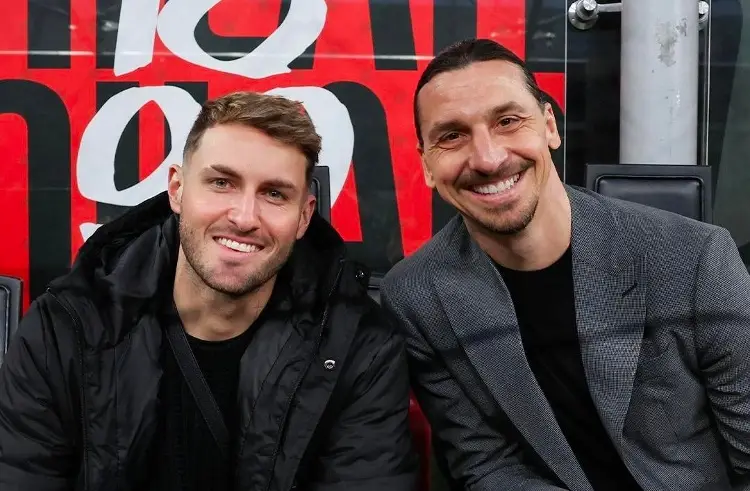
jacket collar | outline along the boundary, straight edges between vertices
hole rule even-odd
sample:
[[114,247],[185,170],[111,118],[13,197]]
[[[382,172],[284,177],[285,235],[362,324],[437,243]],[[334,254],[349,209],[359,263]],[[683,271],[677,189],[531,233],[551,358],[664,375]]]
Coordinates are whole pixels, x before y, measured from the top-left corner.
[[[154,307],[154,299],[163,298],[163,292],[171,292],[179,243],[178,220],[170,207],[167,193],[163,192],[131,209],[116,219],[100,227],[81,248],[70,272],[51,283],[50,289],[81,294],[93,299],[97,305],[117,306],[135,315],[142,309]],[[360,265],[354,265],[346,261],[344,241],[327,221],[315,212],[305,235],[296,243],[291,258],[280,273],[279,281],[287,287],[289,303],[282,305],[319,310],[329,297],[335,286],[337,296],[353,297],[365,295],[369,272]],[[355,268],[362,272],[358,281],[343,281],[336,285],[337,274],[343,266],[348,270]]]

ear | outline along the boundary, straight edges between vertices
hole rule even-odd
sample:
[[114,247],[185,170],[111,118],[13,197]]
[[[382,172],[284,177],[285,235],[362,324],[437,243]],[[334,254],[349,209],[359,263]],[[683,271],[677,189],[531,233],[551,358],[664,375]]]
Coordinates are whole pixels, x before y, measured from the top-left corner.
[[308,193],[305,201],[302,207],[302,211],[299,222],[296,237],[298,240],[302,238],[306,232],[308,228],[316,207],[316,197],[312,193]]
[[545,103],[544,108],[545,131],[548,147],[553,150],[559,148],[561,144],[561,138],[559,134],[553,109],[550,103]]
[[174,213],[179,214],[181,213],[181,203],[184,181],[184,170],[182,166],[174,164],[169,167],[167,190],[170,202],[170,206]]
[[426,185],[430,188],[435,188],[435,182],[431,171],[428,164],[423,147],[420,145],[418,145],[417,149],[420,156],[421,163],[425,181]]

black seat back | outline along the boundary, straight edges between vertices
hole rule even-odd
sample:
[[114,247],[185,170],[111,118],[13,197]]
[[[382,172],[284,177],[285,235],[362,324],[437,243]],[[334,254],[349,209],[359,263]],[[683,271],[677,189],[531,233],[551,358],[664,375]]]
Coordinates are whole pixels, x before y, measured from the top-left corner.
[[330,177],[330,172],[328,167],[319,165],[314,167],[313,175],[311,180],[310,189],[311,193],[315,196],[317,201],[316,206],[317,212],[330,223],[331,217],[331,208]]
[[380,287],[382,279],[382,275],[372,275],[369,282],[368,288],[368,292],[369,296],[379,304],[381,303],[380,294]]
[[18,327],[21,315],[22,293],[22,281],[17,278],[4,276],[0,276],[0,366],[2,364],[11,339]]
[[672,212],[708,223],[712,223],[712,183],[711,168],[707,166],[683,165],[659,165],[589,164],[586,168],[586,180],[587,188],[603,195],[638,203]]
[[[317,202],[316,208],[318,213],[330,223],[331,217],[331,208],[330,175],[329,168],[325,166],[316,166],[314,169],[310,191],[316,196]],[[368,293],[376,302],[380,303],[380,294],[379,289],[381,277],[377,275],[373,275],[370,279],[368,287]]]

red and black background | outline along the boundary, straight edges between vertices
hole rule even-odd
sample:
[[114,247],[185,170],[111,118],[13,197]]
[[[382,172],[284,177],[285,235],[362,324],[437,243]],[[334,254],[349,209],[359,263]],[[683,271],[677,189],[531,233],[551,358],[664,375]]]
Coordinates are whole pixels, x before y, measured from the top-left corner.
[[[453,213],[424,186],[415,147],[411,107],[414,86],[429,57],[455,40],[474,36],[494,38],[530,61],[543,89],[551,96],[561,119],[564,106],[564,62],[562,45],[565,27],[560,7],[552,9],[532,0],[329,0],[325,27],[316,41],[290,65],[292,72],[256,81],[199,67],[170,54],[156,37],[152,64],[117,78],[112,69],[121,0],[7,0],[0,38],[0,187],[1,273],[25,279],[25,304],[43,291],[49,281],[67,270],[82,242],[79,226],[83,222],[105,223],[125,209],[85,199],[76,188],[75,164],[81,136],[97,109],[116,93],[133,86],[176,85],[191,93],[198,102],[240,88],[263,91],[278,87],[313,85],[328,88],[347,106],[356,133],[352,165],[343,190],[332,210],[332,221],[358,258],[380,273],[421,246]],[[223,0],[198,24],[195,33],[200,46],[207,52],[249,53],[280,24],[289,9],[289,0]],[[130,121],[118,146],[115,165],[115,188],[127,189],[150,174],[170,150],[169,128],[158,106],[152,102]],[[541,30],[529,28],[526,21],[530,15],[553,21],[541,29],[548,37],[529,36]]]

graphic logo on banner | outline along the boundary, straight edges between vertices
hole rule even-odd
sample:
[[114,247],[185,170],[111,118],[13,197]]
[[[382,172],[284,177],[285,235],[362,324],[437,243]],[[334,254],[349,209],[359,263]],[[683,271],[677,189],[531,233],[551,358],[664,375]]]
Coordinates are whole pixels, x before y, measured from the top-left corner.
[[[24,277],[31,297],[41,292],[52,278],[66,271],[81,244],[102,224],[166,188],[168,165],[180,163],[185,138],[204,99],[244,89],[286,96],[303,103],[324,140],[320,163],[330,169],[333,224],[348,243],[353,255],[380,273],[424,243],[453,213],[424,186],[415,144],[410,101],[419,75],[435,52],[452,42],[467,37],[493,37],[523,56],[527,40],[524,24],[526,0],[507,0],[500,9],[491,1],[443,2],[354,0],[61,0],[54,9],[28,0],[10,0],[4,34],[0,40],[0,122],[3,132],[0,148],[7,160],[0,184],[0,205],[10,213],[0,217],[0,228],[15,231],[0,255],[0,273]],[[541,73],[540,85],[562,106],[563,73]]]

